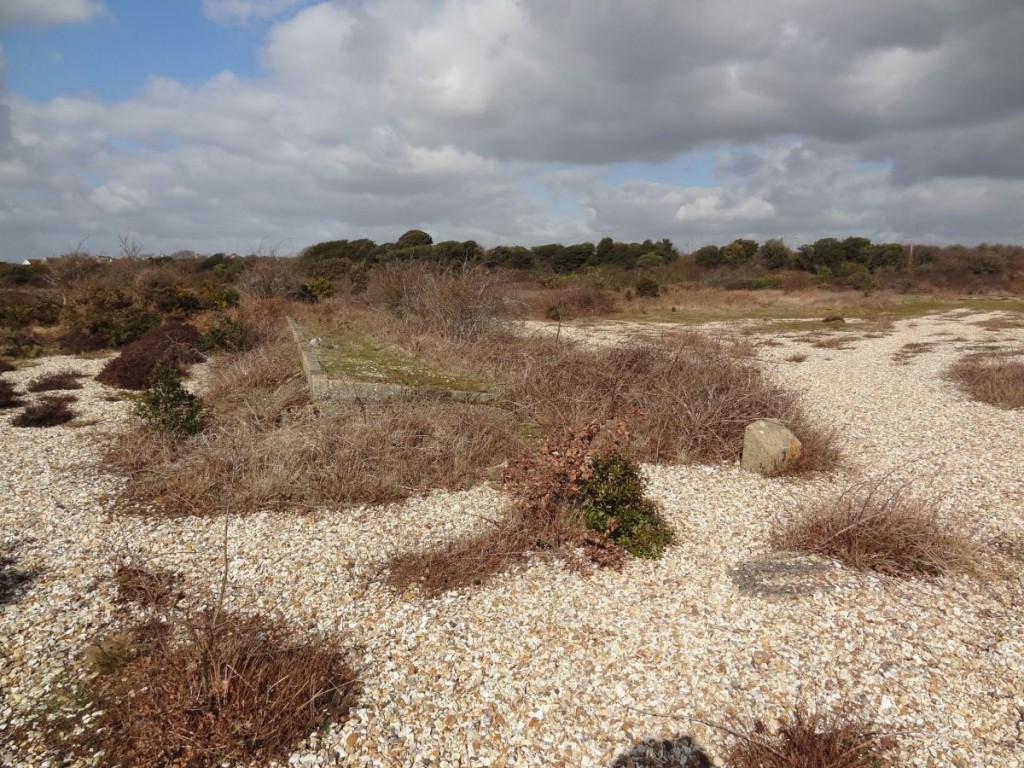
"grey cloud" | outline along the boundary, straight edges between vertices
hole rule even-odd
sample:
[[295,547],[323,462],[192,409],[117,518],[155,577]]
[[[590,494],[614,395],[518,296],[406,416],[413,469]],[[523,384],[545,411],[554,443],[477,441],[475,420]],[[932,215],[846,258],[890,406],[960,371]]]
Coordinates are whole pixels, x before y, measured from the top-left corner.
[[[298,9],[299,3],[238,0],[209,11],[237,20],[278,12],[290,14],[269,29],[262,52],[265,75],[247,81],[227,73],[194,88],[155,78],[134,99],[112,104],[67,96],[41,104],[0,93],[0,170],[11,189],[0,202],[5,237],[35,256],[91,233],[93,247],[113,247],[117,231],[131,231],[153,248],[212,247],[236,250],[260,240],[364,234],[387,240],[409,226],[423,226],[438,236],[532,243],[557,239],[674,237],[681,244],[747,235],[813,239],[832,234],[932,233],[939,240],[1024,239],[1019,216],[1024,163],[1023,7],[1018,0],[876,0],[839,4],[825,0],[647,2],[629,5],[609,0],[472,0],[329,2]],[[613,161],[670,159],[683,152],[712,149],[719,153],[713,189],[649,182],[601,183],[604,165]]]

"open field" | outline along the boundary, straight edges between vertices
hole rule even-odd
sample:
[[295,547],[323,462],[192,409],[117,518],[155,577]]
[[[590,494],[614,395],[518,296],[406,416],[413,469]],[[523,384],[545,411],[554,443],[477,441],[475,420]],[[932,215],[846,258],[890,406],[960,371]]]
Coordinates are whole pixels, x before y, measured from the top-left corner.
[[[894,765],[1024,767],[1024,632],[1024,424],[1021,412],[972,401],[945,375],[951,363],[972,352],[1022,349],[1024,331],[1011,305],[908,318],[888,307],[859,315],[843,306],[846,324],[822,323],[817,305],[800,312],[722,310],[700,329],[756,359],[773,379],[798,392],[809,414],[840,428],[842,463],[832,474],[766,479],[729,464],[644,465],[650,493],[677,534],[660,561],[629,560],[620,572],[538,554],[485,584],[429,599],[415,589],[396,592],[385,585],[388,558],[478,529],[509,502],[499,483],[486,482],[456,493],[431,492],[385,506],[323,507],[303,516],[286,511],[228,514],[226,608],[276,617],[299,633],[338,635],[349,648],[363,687],[348,718],[296,746],[291,761],[300,765],[389,766],[608,766],[640,741],[688,736],[717,764],[723,764],[736,725],[761,720],[770,728],[801,704],[868,717],[897,743]],[[71,423],[44,430],[15,428],[7,411],[0,411],[1,481],[0,764],[42,765],[39,719],[67,704],[67,679],[86,667],[85,647],[120,620],[110,565],[120,558],[160,571],[179,572],[191,592],[215,591],[223,576],[224,518],[115,515],[110,499],[126,481],[95,470],[114,434],[129,427],[130,405],[109,388],[83,377]],[[942,518],[977,544],[979,574],[908,578],[845,568],[832,559],[772,552],[770,533],[802,504],[871,478],[883,480],[933,504]],[[622,321],[530,325],[533,330],[606,345],[651,335],[671,340],[684,329],[654,312]],[[19,388],[44,375],[72,368],[94,376],[106,360],[50,356],[3,376]],[[202,390],[206,369],[198,368],[192,386]]]

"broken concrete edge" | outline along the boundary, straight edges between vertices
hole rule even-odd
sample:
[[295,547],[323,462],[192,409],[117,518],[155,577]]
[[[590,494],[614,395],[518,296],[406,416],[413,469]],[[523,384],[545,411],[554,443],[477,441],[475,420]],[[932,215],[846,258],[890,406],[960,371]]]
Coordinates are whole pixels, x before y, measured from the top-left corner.
[[336,400],[342,401],[353,400],[377,401],[392,398],[424,398],[448,400],[463,402],[491,402],[499,399],[495,393],[445,389],[434,389],[378,382],[364,382],[349,378],[329,377],[306,340],[301,329],[292,317],[286,317],[287,323],[299,352],[311,399],[315,401]]

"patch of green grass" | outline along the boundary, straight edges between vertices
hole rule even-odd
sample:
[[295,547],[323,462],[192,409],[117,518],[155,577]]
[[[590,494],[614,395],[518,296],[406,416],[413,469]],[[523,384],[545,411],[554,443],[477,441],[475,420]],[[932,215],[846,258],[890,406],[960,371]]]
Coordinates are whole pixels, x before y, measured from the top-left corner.
[[351,330],[345,330],[321,336],[321,343],[316,349],[317,358],[328,375],[349,377],[361,381],[379,382],[434,389],[445,389],[461,391],[486,391],[488,382],[479,377],[459,372],[446,371],[425,361],[410,356],[397,347]]

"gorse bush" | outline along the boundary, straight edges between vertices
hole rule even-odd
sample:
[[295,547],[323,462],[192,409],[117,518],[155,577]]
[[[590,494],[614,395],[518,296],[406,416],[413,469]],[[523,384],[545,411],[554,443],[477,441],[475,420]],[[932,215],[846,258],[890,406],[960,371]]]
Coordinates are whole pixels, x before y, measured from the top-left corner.
[[251,348],[253,344],[253,334],[241,321],[226,315],[221,315],[213,326],[209,328],[203,336],[203,345],[205,349],[213,351],[240,352]]
[[66,331],[61,345],[68,351],[75,352],[97,349],[120,347],[142,337],[148,330],[159,324],[161,315],[148,309],[129,295],[119,290],[100,289],[66,306],[62,317]]
[[413,584],[432,595],[471,585],[480,584],[534,550],[558,551],[582,546],[591,560],[599,565],[618,567],[622,562],[622,547],[639,557],[656,558],[674,537],[652,502],[644,496],[642,481],[635,465],[620,450],[600,451],[593,444],[627,437],[625,423],[592,423],[549,440],[541,453],[509,463],[502,479],[513,488],[515,502],[505,516],[484,530],[426,550],[401,553],[388,561],[388,583],[400,589]]
[[203,403],[201,399],[184,388],[174,370],[164,365],[157,365],[154,370],[150,386],[138,396],[138,412],[154,429],[180,438],[197,434],[202,429]]
[[590,529],[606,534],[616,543],[635,556],[649,559],[659,557],[673,539],[673,533],[661,515],[655,503],[645,496],[645,485],[637,465],[618,449],[591,457],[590,475],[583,486],[586,507],[585,522]]

